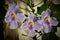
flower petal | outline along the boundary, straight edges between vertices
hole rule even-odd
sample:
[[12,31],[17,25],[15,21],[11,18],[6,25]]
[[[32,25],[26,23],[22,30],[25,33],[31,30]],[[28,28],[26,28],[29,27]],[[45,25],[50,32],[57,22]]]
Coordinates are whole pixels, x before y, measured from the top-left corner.
[[43,23],[43,28],[45,29],[43,29],[45,33],[47,33],[51,31],[51,29],[50,25],[48,25],[45,23]]
[[34,19],[37,17],[34,15],[30,15],[29,14],[28,19],[34,21]]
[[33,37],[35,36],[35,31],[33,30],[29,30],[28,36]]
[[24,30],[28,29],[27,20],[26,22],[22,24],[21,29]]
[[15,6],[15,3],[10,1],[9,1],[8,5],[10,9],[12,6]]
[[5,17],[9,16],[11,11],[9,10],[8,10],[5,16]]
[[18,21],[11,21],[10,24],[10,29],[16,29],[18,25],[17,22]]
[[51,11],[48,9],[47,10],[42,12],[42,14],[41,14],[43,19],[48,16],[50,16]]
[[44,20],[41,18],[40,18],[36,21],[40,24],[44,24],[43,23]]
[[16,20],[19,22],[23,22],[25,18],[24,14],[17,13]]
[[43,28],[42,24],[40,24],[37,22],[35,22],[34,29],[35,30],[42,30]]
[[51,14],[51,10],[49,8],[48,10],[47,8],[46,13],[50,15]]
[[5,22],[8,22],[6,23],[11,22],[11,19],[8,15],[5,19]]
[[53,26],[57,26],[58,22],[56,18],[55,17],[51,17],[50,25]]
[[9,10],[12,12],[17,13],[19,9],[19,8],[14,5],[10,5],[12,6],[9,6]]
[[13,7],[11,10],[11,12],[13,12],[17,14],[19,9],[18,7]]

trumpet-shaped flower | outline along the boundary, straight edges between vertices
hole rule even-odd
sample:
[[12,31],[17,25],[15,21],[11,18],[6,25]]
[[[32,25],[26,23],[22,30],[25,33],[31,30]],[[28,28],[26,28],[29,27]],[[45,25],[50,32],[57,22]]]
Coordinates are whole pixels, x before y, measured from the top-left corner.
[[37,29],[41,30],[43,28],[39,27],[42,26],[37,22],[35,21],[37,20],[35,15],[31,15],[29,16],[28,16],[27,20],[24,22],[21,28],[21,29],[26,31],[28,36],[32,37],[35,36],[35,30],[39,30]]
[[23,22],[24,18],[24,14],[22,14],[18,13],[18,9],[19,10],[17,7],[13,6],[11,6],[7,12],[6,16],[5,17],[5,22],[10,23],[10,27],[8,28],[12,29],[16,29],[18,25],[17,22]]
[[[58,22],[57,19],[55,17],[50,17],[51,12],[50,9],[48,9],[47,10],[42,12],[42,14],[41,14],[41,19],[37,21],[41,24],[43,25],[44,31],[46,33],[50,32],[52,28],[51,26],[57,26]],[[40,21],[40,22],[39,21]]]

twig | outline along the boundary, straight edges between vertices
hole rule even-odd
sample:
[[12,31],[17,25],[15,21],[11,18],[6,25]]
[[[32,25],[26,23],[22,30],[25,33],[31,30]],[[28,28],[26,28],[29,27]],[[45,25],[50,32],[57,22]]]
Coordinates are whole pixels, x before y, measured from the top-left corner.
[[18,7],[29,12],[33,12],[32,11],[25,9],[21,7]]

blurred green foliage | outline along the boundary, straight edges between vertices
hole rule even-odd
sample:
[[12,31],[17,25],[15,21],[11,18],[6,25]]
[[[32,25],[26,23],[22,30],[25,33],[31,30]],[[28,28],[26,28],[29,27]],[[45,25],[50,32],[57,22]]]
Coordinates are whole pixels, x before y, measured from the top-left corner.
[[51,32],[49,33],[47,33],[42,36],[42,40],[59,40],[59,39],[56,35],[55,33]]

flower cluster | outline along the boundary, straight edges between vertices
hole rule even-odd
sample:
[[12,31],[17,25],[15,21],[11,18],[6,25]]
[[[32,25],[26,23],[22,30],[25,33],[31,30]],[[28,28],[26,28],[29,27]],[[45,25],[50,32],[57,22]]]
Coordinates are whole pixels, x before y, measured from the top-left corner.
[[[16,29],[18,26],[18,22],[22,23],[21,27],[19,28],[23,30],[27,33],[28,36],[33,37],[37,34],[34,34],[37,32],[34,30],[38,30],[41,31],[42,30],[46,33],[50,32],[52,28],[52,26],[57,26],[58,22],[56,18],[55,17],[51,17],[51,11],[52,10],[48,9],[47,10],[42,12],[41,15],[41,17],[37,17],[36,15],[32,15],[32,14],[27,17],[22,13],[18,13],[19,8],[15,6],[12,6],[12,4],[9,8],[5,17],[5,22],[9,23],[10,24],[9,28],[12,29]],[[25,20],[25,21],[24,22],[24,20]]]

